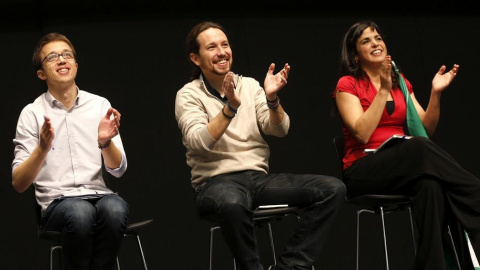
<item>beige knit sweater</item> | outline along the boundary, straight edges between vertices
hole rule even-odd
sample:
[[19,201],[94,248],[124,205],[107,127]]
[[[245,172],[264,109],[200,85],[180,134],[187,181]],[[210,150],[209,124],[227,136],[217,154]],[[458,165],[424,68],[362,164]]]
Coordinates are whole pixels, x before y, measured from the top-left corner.
[[268,163],[270,152],[269,147],[263,138],[261,133],[281,137],[287,135],[290,123],[289,117],[286,113],[283,122],[278,125],[269,122],[269,110],[267,106],[265,92],[256,79],[235,75],[236,86],[235,90],[241,99],[241,104],[235,117],[219,141],[214,140],[208,131],[206,126],[224,107],[225,103],[213,95],[207,90],[201,77],[184,85],[177,93],[175,104],[175,116],[182,135],[182,141],[186,149],[186,161],[191,170],[191,186],[196,189],[207,179],[216,175],[245,170],[254,170],[268,172]]

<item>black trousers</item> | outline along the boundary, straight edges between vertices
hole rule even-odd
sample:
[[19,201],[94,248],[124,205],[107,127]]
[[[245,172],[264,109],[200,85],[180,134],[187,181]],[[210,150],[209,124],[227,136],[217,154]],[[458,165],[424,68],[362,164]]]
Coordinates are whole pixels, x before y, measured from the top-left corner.
[[419,244],[414,269],[428,270],[433,269],[439,270],[446,269],[443,241],[447,225],[457,222],[467,232],[476,255],[480,257],[480,179],[476,177],[464,169],[445,151],[429,139],[422,137],[413,137],[412,139],[403,141],[386,149],[359,159],[343,172],[348,194],[352,195],[366,193],[389,194],[406,194],[412,196],[412,208],[419,233]]
[[305,174],[267,174],[256,171],[243,171],[234,173],[219,175],[211,178],[197,191],[195,199],[198,212],[202,218],[218,221],[223,235],[241,270],[262,270],[263,268],[260,263],[253,221],[253,211],[260,205],[283,204],[300,207],[300,223],[288,241],[278,260],[277,270],[310,270],[326,241],[334,219],[344,201],[346,190],[345,186],[341,180],[330,176]]

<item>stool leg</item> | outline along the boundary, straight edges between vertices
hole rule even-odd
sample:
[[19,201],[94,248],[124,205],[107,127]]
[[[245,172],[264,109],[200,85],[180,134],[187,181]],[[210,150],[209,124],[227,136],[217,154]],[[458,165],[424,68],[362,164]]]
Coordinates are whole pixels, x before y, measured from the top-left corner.
[[[61,250],[62,248],[63,247],[58,245],[56,246],[52,246],[50,250],[50,270],[53,270],[53,254],[56,249],[57,249]],[[60,255],[62,255],[61,253]]]
[[140,239],[140,236],[137,234],[136,233],[137,242],[139,249],[140,254],[142,259],[143,265],[145,270],[148,270],[147,267],[146,261],[142,246]]
[[212,270],[213,268],[213,243],[214,231],[220,228],[219,226],[215,226],[210,228],[210,239],[209,256],[209,270]]
[[461,270],[461,267],[458,256],[455,246],[455,245],[451,232],[449,225],[447,226],[448,232],[448,233],[452,246],[452,247],[455,257],[457,264],[459,270]]
[[409,205],[408,209],[410,220],[411,229],[412,235],[413,246],[414,250],[414,254],[416,255],[416,242],[414,228],[412,213],[411,207]]
[[270,242],[272,253],[273,260],[274,262],[274,266],[276,266],[277,265],[275,249],[274,243],[273,234],[270,221],[266,224],[268,225],[268,230],[269,234]]
[[359,224],[360,218],[360,214],[361,214],[363,210],[359,210],[358,212],[357,210],[357,226],[356,243],[356,270],[360,269],[359,268],[359,240],[360,228]]
[[53,270],[53,252],[55,248],[56,247],[52,247],[50,251],[50,270]]
[[384,213],[383,208],[384,207],[380,206],[381,217],[382,221],[383,234],[384,242],[385,255],[386,263],[386,269],[389,270],[388,254],[387,245],[386,235],[385,228]]

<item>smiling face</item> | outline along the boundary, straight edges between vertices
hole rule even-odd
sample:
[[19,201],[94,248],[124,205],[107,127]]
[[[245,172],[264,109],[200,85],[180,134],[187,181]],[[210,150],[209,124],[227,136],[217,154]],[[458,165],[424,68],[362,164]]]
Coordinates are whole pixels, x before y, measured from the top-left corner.
[[190,55],[191,61],[201,69],[203,74],[209,79],[216,76],[220,76],[223,78],[230,70],[233,62],[232,51],[227,37],[224,32],[217,28],[210,28],[198,34],[197,40],[199,47],[198,54],[192,53]]
[[364,67],[374,65],[382,66],[381,65],[387,55],[387,49],[382,37],[376,30],[371,28],[372,27],[367,27],[363,32],[361,36],[358,38],[356,46],[358,54],[357,57],[360,64]]
[[[59,56],[57,60],[53,61],[44,60],[41,65],[41,69],[37,70],[37,75],[40,79],[45,80],[49,89],[59,87],[68,86],[74,83],[76,77],[78,66],[75,58],[71,59],[66,59],[62,56]],[[68,51],[72,51],[72,49],[66,42],[62,41],[53,41],[44,45],[40,52],[39,56],[42,60],[49,55],[53,53],[61,54]]]

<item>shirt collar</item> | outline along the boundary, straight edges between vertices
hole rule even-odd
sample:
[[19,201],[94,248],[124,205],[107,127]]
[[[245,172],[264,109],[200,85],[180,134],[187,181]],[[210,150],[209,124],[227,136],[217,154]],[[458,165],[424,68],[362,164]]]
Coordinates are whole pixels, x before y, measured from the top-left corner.
[[225,97],[221,97],[218,91],[216,91],[214,87],[209,84],[209,83],[203,75],[203,73],[200,75],[200,79],[204,84],[209,93],[223,101],[227,101],[227,98]]
[[[209,93],[223,101],[227,101],[228,99],[225,97],[221,97],[218,91],[216,91],[214,87],[209,84],[209,83],[203,75],[203,73],[201,73],[199,78],[201,82],[203,82],[205,86]],[[241,77],[241,75],[235,75],[234,82],[234,89],[236,89],[238,84],[238,82]]]
[[[46,93],[46,97],[45,97],[49,105],[50,104],[53,108],[57,102],[61,102],[55,98],[50,92],[51,91],[47,91]],[[79,99],[81,95],[80,89],[76,85],[77,91],[77,95],[74,102],[75,105],[78,105]]]

